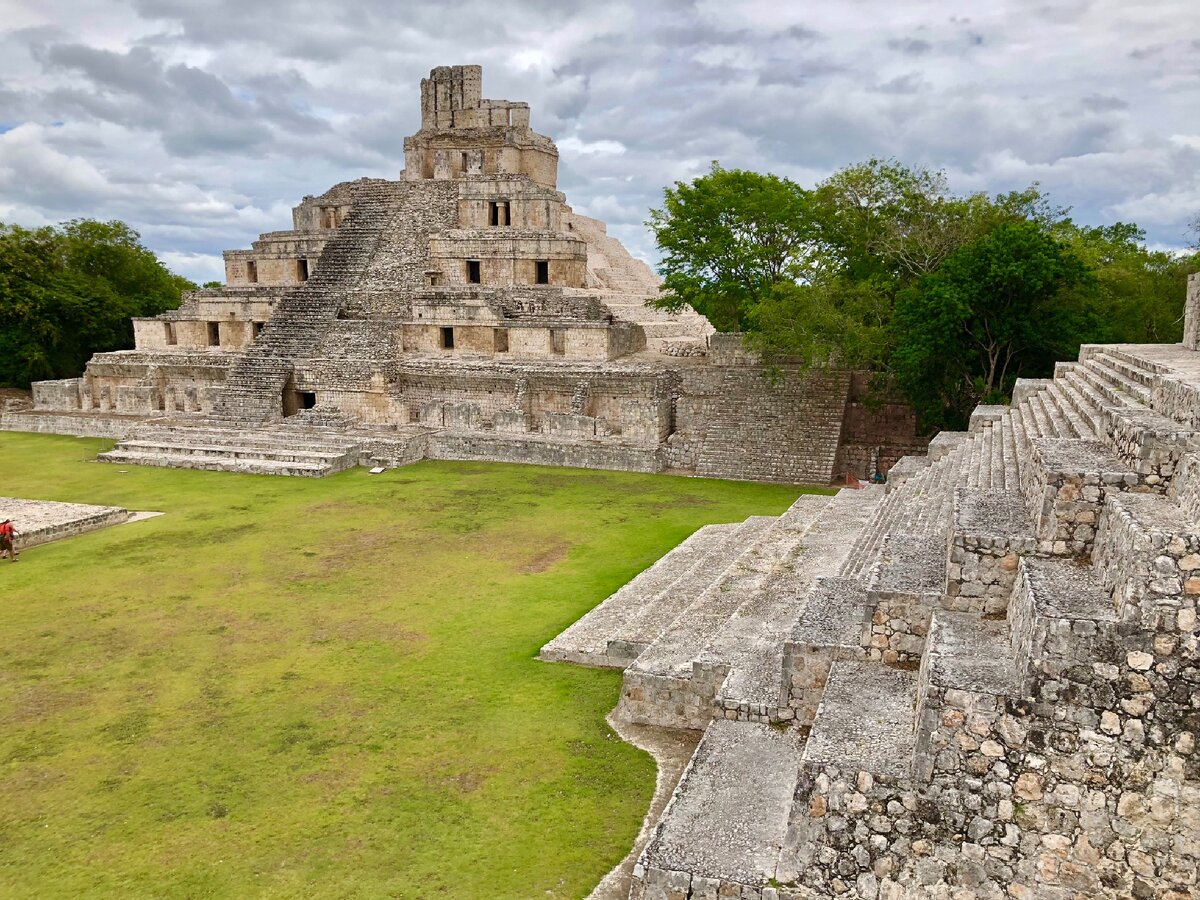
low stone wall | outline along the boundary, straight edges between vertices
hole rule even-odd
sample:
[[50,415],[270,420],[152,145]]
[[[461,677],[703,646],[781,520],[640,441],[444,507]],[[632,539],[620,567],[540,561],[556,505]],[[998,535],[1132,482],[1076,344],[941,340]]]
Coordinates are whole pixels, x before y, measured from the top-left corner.
[[0,412],[0,430],[120,439],[130,437],[137,428],[145,422],[145,418],[137,416],[74,415],[31,412]]
[[704,729],[713,718],[717,692],[728,672],[727,667],[718,671],[695,674],[689,678],[656,674],[627,669],[624,676],[622,691],[615,714],[622,720],[634,723],[686,729]]
[[595,442],[556,442],[541,440],[528,440],[491,433],[480,433],[444,431],[431,434],[428,441],[428,459],[476,460],[640,472],[660,472],[664,466],[658,448],[643,448]]

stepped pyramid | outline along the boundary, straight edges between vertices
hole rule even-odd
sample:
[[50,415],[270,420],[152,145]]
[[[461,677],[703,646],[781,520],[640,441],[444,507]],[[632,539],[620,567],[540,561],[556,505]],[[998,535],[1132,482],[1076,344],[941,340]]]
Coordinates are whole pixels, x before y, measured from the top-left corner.
[[[740,337],[715,335],[707,319],[690,309],[675,315],[646,304],[660,294],[660,279],[595,220],[575,212],[557,189],[558,151],[551,139],[532,130],[528,104],[483,98],[480,66],[436,67],[420,85],[421,128],[403,141],[405,165],[397,180],[369,178],[343,182],[293,208],[293,229],[262,234],[251,248],[225,252],[226,286],[189,293],[179,310],[134,322],[135,350],[95,354],[83,377],[34,385],[34,411],[4,413],[0,427],[117,437],[120,445],[100,459],[113,462],[319,477],[358,464],[394,466],[425,458],[481,459],[769,480],[825,482],[851,468],[863,477],[875,459],[901,455],[876,443],[858,446],[845,412],[857,401],[848,372],[772,383],[742,351]],[[922,446],[911,427],[891,442],[904,449]]]
[[966,433],[941,433],[925,457],[902,459],[886,486],[800,498],[784,516],[704,527],[543,648],[542,659],[624,669],[617,717],[629,722],[701,730],[704,736],[632,871],[632,900],[953,898],[959,900],[1200,897],[1200,637],[1197,623],[1200,571],[1200,276],[1192,276],[1187,309],[1189,345],[1082,347],[1077,363],[1060,364],[1052,379],[1019,381],[1012,405],[978,407]]

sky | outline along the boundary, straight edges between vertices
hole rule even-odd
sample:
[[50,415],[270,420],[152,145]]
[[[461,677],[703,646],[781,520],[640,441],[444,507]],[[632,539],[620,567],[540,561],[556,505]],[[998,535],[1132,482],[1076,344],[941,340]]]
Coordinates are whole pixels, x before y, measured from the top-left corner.
[[320,0],[0,0],[0,221],[35,226],[80,217],[125,219],[170,268],[197,281],[222,278],[221,250],[247,246],[261,232],[290,228],[290,207],[340,181],[366,176],[397,178],[403,166],[402,140],[419,127],[419,80],[437,65],[481,64],[484,97],[530,102],[534,129],[555,139],[561,153],[559,186],[577,212],[603,219],[634,254],[654,263],[656,247],[643,222],[667,185],[703,174],[711,163],[774,172],[811,186],[838,169],[876,156],[946,171],[952,191],[1003,192],[1038,183],[1081,224],[1136,221],[1156,248],[1182,247],[1188,222],[1200,214],[1200,4],[1193,0],[994,0],[988,3],[876,0],[636,0],[632,2],[545,0]]

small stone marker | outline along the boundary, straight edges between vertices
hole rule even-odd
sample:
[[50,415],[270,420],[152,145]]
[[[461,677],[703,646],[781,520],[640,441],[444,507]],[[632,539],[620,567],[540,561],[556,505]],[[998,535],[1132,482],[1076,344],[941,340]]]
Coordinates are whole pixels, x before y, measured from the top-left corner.
[[370,468],[369,473],[373,475],[383,473],[386,469],[383,467],[377,467]]

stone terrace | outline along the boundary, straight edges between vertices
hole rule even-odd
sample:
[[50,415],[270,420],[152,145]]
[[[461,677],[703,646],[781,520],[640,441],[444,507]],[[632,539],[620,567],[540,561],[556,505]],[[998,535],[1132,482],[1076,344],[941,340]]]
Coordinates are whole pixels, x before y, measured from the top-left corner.
[[634,900],[852,898],[1200,898],[1200,770],[1195,744],[1200,724],[1200,650],[1196,604],[1200,582],[1200,354],[1180,346],[1085,346],[1078,362],[1059,366],[1053,379],[1019,383],[1012,407],[979,407],[968,432],[939,435],[926,458],[902,461],[886,487],[802,497],[784,516],[703,528],[542,649],[543,659],[625,668],[618,717],[634,722],[704,730],[704,737],[634,870]]
[[0,521],[7,518],[11,519],[18,532],[17,550],[84,533],[129,521],[134,516],[127,510],[122,508],[5,497],[0,497]]

